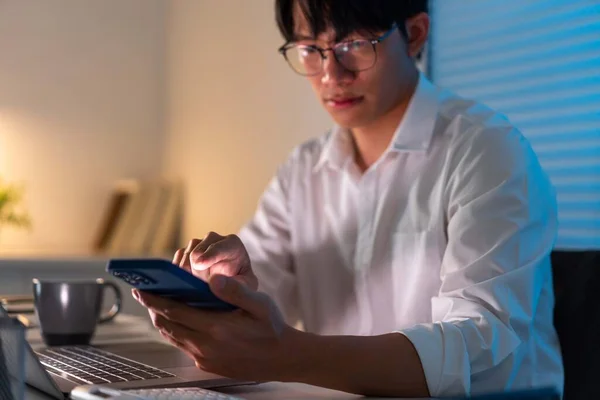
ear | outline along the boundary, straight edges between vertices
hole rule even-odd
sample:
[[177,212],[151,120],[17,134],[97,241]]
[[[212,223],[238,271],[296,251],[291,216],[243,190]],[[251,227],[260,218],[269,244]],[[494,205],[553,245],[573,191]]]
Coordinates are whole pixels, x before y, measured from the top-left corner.
[[408,37],[408,46],[407,46],[410,57],[415,58],[422,52],[429,35],[430,27],[430,18],[428,14],[422,12],[406,20],[406,30]]

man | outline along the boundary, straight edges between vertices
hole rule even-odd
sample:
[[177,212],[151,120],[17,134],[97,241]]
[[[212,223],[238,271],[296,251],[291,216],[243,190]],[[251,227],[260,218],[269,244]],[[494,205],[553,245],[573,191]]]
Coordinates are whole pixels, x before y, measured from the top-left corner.
[[[327,135],[299,146],[284,163],[264,194],[254,219],[236,236],[211,233],[202,240],[195,239],[177,252],[173,261],[209,282],[216,295],[240,308],[235,312],[219,314],[192,309],[134,291],[134,296],[149,309],[155,326],[170,340],[193,356],[199,368],[232,377],[262,381],[296,381],[367,395],[415,396],[467,394],[551,385],[562,391],[563,374],[557,337],[552,324],[553,297],[549,256],[557,230],[555,195],[527,141],[504,117],[481,105],[435,87],[417,69],[415,62],[427,39],[430,23],[425,0],[276,0],[277,20],[286,43],[280,50],[294,71],[306,77],[336,124]],[[304,324],[304,332],[292,327],[298,320]]]

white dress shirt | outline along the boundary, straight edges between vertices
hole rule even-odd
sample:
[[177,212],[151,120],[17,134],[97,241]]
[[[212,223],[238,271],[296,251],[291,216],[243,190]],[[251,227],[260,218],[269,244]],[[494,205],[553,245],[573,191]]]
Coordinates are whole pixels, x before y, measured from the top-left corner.
[[555,193],[529,144],[505,117],[485,107],[436,87],[421,74],[418,87],[387,151],[362,175],[354,162],[350,133],[336,126],[327,135],[298,146],[279,170],[261,199],[256,215],[240,232],[263,291],[272,296],[290,323],[300,319],[307,331],[325,335],[372,335],[399,332],[407,336],[420,355],[431,396],[508,390],[549,385],[563,391],[563,370],[558,340],[553,325],[554,300],[549,256],[558,229]]

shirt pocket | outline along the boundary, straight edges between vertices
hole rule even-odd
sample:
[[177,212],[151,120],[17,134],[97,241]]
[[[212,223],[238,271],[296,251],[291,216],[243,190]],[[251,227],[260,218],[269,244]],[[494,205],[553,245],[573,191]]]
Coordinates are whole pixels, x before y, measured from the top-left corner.
[[441,262],[443,253],[436,231],[429,230],[421,231],[395,231],[391,237],[391,262],[393,298],[396,321],[396,325],[400,327],[407,327],[417,323],[431,322],[431,300],[439,291],[441,283],[440,276]]

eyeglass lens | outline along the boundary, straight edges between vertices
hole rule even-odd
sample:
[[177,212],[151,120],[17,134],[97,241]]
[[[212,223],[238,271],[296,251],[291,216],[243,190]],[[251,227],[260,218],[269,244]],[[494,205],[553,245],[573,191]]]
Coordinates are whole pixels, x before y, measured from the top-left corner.
[[[332,49],[338,62],[346,69],[356,72],[370,68],[374,65],[376,57],[374,46],[369,40],[355,40],[336,44]],[[298,44],[287,49],[286,54],[289,65],[298,73],[304,75],[312,75],[320,73],[323,67],[323,58],[320,51],[314,46]],[[327,57],[327,51],[324,56]]]

